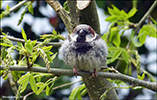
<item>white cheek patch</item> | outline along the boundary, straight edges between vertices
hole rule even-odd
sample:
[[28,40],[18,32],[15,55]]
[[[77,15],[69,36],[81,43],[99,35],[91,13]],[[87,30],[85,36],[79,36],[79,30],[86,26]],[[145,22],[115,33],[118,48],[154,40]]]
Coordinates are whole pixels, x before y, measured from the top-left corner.
[[77,35],[71,34],[70,36],[72,41],[76,41],[76,38],[79,36]]
[[86,38],[86,42],[90,42],[94,40],[96,38],[96,34],[94,37],[90,35],[87,35]]

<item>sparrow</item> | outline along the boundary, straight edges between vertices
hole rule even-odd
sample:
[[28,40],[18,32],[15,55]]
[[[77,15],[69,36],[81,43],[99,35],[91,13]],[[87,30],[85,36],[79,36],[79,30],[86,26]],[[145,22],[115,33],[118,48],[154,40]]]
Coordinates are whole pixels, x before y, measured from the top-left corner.
[[107,59],[108,52],[106,44],[104,40],[102,40],[100,36],[88,25],[84,24],[79,24],[81,25],[76,26],[74,30],[63,43],[60,49],[59,48],[59,53],[61,56],[65,64],[66,64],[72,67],[73,68],[73,72],[76,77],[77,77],[78,73],[78,70],[83,71],[87,71],[91,73],[93,77],[97,77],[97,70],[100,70],[102,67],[103,66],[107,67],[106,61]]

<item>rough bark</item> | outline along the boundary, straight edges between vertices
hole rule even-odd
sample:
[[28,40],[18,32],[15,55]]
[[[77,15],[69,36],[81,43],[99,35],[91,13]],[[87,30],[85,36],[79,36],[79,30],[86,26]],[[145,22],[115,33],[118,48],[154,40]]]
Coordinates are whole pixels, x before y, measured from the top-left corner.
[[[89,96],[91,100],[99,100],[101,95],[108,89],[112,87],[112,85],[106,78],[98,77],[94,78],[87,76],[82,76],[82,78],[86,86]],[[114,89],[112,89],[107,92],[107,97],[104,99],[111,100],[118,100],[118,97]]]
[[69,12],[71,19],[72,17],[71,22],[72,31],[76,26],[77,24],[78,26],[79,22],[78,15],[76,11],[77,11],[76,8],[77,10],[76,5],[76,0],[67,0],[67,2],[69,10],[70,14]]
[[90,1],[90,0],[88,2],[86,1],[85,5],[83,1],[83,3],[81,2],[77,2],[77,5],[78,11],[77,11],[79,19],[79,23],[82,24],[87,24],[91,26],[95,31],[97,34],[101,35],[100,32],[100,27],[98,15],[96,6],[96,2],[94,0]]

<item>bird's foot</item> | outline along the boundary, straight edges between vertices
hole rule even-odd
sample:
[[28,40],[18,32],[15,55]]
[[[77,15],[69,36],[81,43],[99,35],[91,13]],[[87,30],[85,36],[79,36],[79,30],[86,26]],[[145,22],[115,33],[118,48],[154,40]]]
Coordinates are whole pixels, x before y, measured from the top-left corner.
[[76,67],[74,67],[73,70],[73,72],[76,78],[77,78],[78,72]]
[[95,78],[97,77],[97,72],[95,68],[92,73],[92,77]]

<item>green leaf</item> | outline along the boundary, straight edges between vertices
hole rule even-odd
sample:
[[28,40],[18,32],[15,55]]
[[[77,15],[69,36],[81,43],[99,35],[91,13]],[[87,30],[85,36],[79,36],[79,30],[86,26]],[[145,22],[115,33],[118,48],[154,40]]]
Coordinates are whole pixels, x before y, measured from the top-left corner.
[[26,66],[27,64],[26,59],[24,60],[20,60],[18,64],[20,66]]
[[77,96],[79,93],[78,94],[79,88],[74,88],[76,89],[73,89],[69,97],[70,100],[75,100]]
[[138,42],[133,42],[134,46],[137,47],[141,47],[142,45],[142,43]]
[[22,13],[17,25],[19,26],[21,23],[25,14],[27,10],[26,6],[25,9]]
[[25,41],[25,46],[26,50],[30,53],[32,53],[33,49],[33,45],[28,41],[26,43]]
[[30,72],[26,72],[28,73],[24,75],[17,81],[19,84],[22,84],[22,88],[20,89],[23,89],[19,92],[22,93],[26,88],[29,80],[30,74],[31,76]]
[[150,27],[149,34],[147,34],[151,37],[153,37],[157,38],[157,27],[154,25],[150,25]]
[[31,75],[29,79],[31,87],[31,88],[35,94],[37,91],[37,89],[36,82],[32,75]]
[[116,60],[120,55],[122,51],[122,49],[121,48],[117,49],[114,53],[112,58],[112,62]]
[[8,54],[11,53],[13,53],[13,51],[15,48],[15,46],[12,46],[7,49]]
[[141,33],[136,36],[133,40],[134,41],[135,41],[139,38],[144,34],[146,33],[142,31]]
[[117,47],[109,47],[108,49],[109,51],[113,51],[117,50]]
[[24,30],[21,28],[22,32],[22,36],[25,41],[27,42],[27,36]]
[[129,56],[128,52],[124,49],[122,51],[122,55],[124,59],[126,62],[127,63],[129,63]]
[[52,32],[54,35],[57,35],[57,30],[56,32],[54,28]]
[[17,46],[20,50],[21,49],[23,48],[23,44],[21,42],[17,42]]
[[48,85],[46,87],[46,95],[48,96],[50,92],[50,89]]
[[116,6],[112,5],[114,11],[116,15],[119,15],[120,13],[120,11]]
[[81,92],[81,96],[85,96],[86,93],[87,95],[87,89],[85,89]]
[[109,14],[113,15],[117,15],[114,11],[114,10],[108,7],[107,9],[108,9]]
[[10,47],[11,47],[11,45],[4,43],[0,43],[1,46]]
[[42,87],[43,85],[47,85],[46,84],[42,82],[39,82],[35,85],[38,87]]
[[132,29],[131,32],[130,39],[132,42],[135,35],[135,33]]
[[0,32],[3,33],[1,34],[5,36],[6,34],[4,32]]
[[47,85],[44,85],[38,89],[36,93],[38,95],[43,91],[46,86]]
[[81,89],[82,91],[85,87],[85,84],[83,84],[79,86],[72,90],[72,91],[69,97],[70,100],[75,100],[77,97],[78,100],[82,100],[81,93],[80,95]]
[[68,6],[67,1],[63,4],[64,9],[67,11],[69,11],[69,10]]
[[55,76],[52,81],[48,82],[50,81],[45,82],[48,84],[52,83],[51,84],[51,85],[49,89],[49,92],[46,94],[50,95],[50,94],[53,89],[54,84],[55,82],[58,78],[59,77]]
[[151,16],[151,19],[153,23],[153,24],[157,25],[157,23]]
[[143,73],[142,76],[138,75],[137,76],[138,79],[143,80],[145,77],[145,73]]
[[121,10],[121,17],[118,18],[121,20],[127,19],[127,13],[123,10]]
[[[33,52],[32,54],[33,60],[32,60],[34,63],[39,55],[39,52]],[[34,65],[33,64],[33,66],[34,66]]]
[[142,81],[145,77],[145,73],[143,73],[142,76]]
[[48,94],[47,92],[47,95],[51,95],[50,94],[53,89],[54,83],[56,81],[52,82],[50,87],[49,90],[49,92],[47,89]]
[[119,30],[118,31],[118,27],[112,27],[109,34],[109,42],[112,42],[114,37],[118,34]]
[[[145,43],[146,37],[148,35],[144,34],[143,35],[142,34],[140,38],[139,36],[139,42],[143,45]],[[139,32],[139,34],[140,34],[140,33]]]
[[47,46],[46,48],[46,46],[42,48],[44,51],[47,51],[52,50],[50,49],[54,46]]
[[157,33],[156,26],[152,24],[146,24],[148,25],[143,25],[143,26],[140,31],[139,33],[142,33],[143,32],[148,35],[152,37],[153,37],[157,38]]
[[6,6],[7,10],[11,9],[10,8],[9,5]]
[[106,18],[105,21],[112,22],[114,22],[118,20],[118,16],[110,16]]
[[132,8],[129,12],[127,16],[129,18],[133,16],[134,16],[137,11],[137,9],[136,8]]
[[57,52],[51,56],[52,62],[54,58],[55,58],[57,54]]
[[116,83],[118,87],[121,85],[127,85],[124,81],[113,79],[115,80],[108,79],[108,81],[110,81],[112,83]]
[[22,85],[20,93],[22,93],[26,88],[28,84],[28,81],[30,80],[24,80],[22,83]]
[[30,74],[31,76],[30,72],[26,72],[28,73],[24,75],[18,80],[19,85],[20,84],[25,81],[28,80],[29,80]]
[[37,40],[35,40],[31,42],[33,46],[36,44]]
[[13,46],[13,44],[9,39],[5,38],[3,38],[4,42],[5,43],[10,44],[8,45]]
[[118,32],[113,38],[113,42],[116,47],[119,47],[121,42],[120,36]]
[[1,19],[5,16],[9,15],[10,13],[9,9],[10,9],[9,5],[7,5],[6,8],[7,9],[0,14],[0,19]]
[[33,15],[33,3],[31,2],[28,7],[28,11]]

